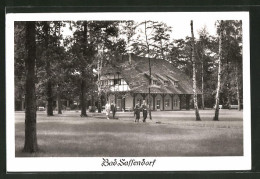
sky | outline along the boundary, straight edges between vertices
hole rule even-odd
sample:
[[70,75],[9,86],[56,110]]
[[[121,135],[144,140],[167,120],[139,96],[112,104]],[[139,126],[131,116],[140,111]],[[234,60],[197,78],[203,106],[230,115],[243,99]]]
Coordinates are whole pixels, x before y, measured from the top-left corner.
[[[226,12],[221,12],[109,12],[73,13],[45,13],[25,14],[27,13],[14,14],[15,17],[9,17],[14,18],[18,21],[34,21],[32,20],[41,21],[50,21],[57,20],[55,21],[64,20],[74,21],[93,20],[115,20],[113,21],[119,20],[123,21],[123,20],[146,21],[144,20],[160,21],[164,22],[169,26],[173,26],[172,38],[176,39],[183,38],[187,36],[191,36],[190,27],[190,20],[193,20],[194,28],[194,32],[195,38],[198,38],[198,34],[197,31],[206,25],[209,35],[216,36],[216,32],[215,25],[216,20],[242,20],[248,22],[249,17],[248,12]],[[64,35],[71,35],[72,33],[68,31],[64,31]]]
[[[191,36],[191,33],[190,20],[179,20],[165,19],[161,21],[167,24],[167,25],[172,27],[172,31],[171,36],[172,39],[182,39],[186,37],[187,36]],[[193,22],[194,34],[195,38],[199,38],[199,36],[198,31],[204,27],[206,27],[207,31],[208,31],[209,35],[216,36],[216,32],[215,21],[213,20],[194,20]],[[63,34],[64,36],[68,36],[68,35],[72,36],[72,32],[68,28],[64,28]]]
[[[191,33],[190,20],[177,21],[171,20],[164,20],[163,23],[164,21],[167,25],[172,27],[172,34],[171,36],[174,40],[175,39],[185,38],[187,36],[191,36]],[[198,21],[194,20],[193,22],[194,34],[195,38],[199,38],[199,36],[198,31],[204,27],[205,25],[209,35],[215,36],[216,34],[216,32],[215,21],[210,21],[204,20]]]

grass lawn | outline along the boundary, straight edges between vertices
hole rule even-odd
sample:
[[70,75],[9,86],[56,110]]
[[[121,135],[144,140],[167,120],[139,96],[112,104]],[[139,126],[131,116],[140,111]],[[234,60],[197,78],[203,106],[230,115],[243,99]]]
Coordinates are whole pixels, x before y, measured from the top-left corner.
[[200,110],[202,121],[195,121],[195,116],[194,111],[169,111],[153,112],[153,121],[147,120],[147,123],[134,123],[133,114],[128,112],[124,113],[117,113],[118,120],[106,120],[103,114],[89,114],[91,117],[83,118],[79,117],[80,114],[74,111],[66,111],[61,115],[56,114],[52,117],[46,117],[45,112],[37,112],[37,129],[38,143],[40,150],[35,154],[27,154],[22,152],[24,141],[24,112],[17,112],[15,115],[15,139],[16,157],[111,157],[129,157],[152,156],[239,156],[243,155],[243,124],[242,113],[235,110],[220,110],[220,121],[212,121],[214,110]]

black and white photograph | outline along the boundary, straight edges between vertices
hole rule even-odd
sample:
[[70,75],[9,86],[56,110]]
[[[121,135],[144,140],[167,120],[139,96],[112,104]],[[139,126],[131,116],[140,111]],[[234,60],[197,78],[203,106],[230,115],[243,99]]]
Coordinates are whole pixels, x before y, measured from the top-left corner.
[[251,132],[250,99],[249,12],[185,12],[133,13],[83,13],[7,14],[6,36],[7,48],[6,68],[7,84],[7,170],[14,171],[168,171],[225,170],[251,170]]

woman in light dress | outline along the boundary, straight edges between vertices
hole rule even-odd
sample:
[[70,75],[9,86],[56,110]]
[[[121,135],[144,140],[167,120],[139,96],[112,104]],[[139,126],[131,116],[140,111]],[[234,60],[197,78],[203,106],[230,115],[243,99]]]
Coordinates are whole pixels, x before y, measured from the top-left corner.
[[105,106],[105,110],[108,121],[109,120],[110,106],[111,105],[107,102]]

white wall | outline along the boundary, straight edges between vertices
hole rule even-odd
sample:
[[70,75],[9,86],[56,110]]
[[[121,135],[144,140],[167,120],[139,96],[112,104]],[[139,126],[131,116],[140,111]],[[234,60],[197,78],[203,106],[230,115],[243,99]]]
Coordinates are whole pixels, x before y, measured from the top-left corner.
[[126,84],[122,85],[118,85],[112,86],[110,88],[111,91],[129,91],[130,89],[128,85]]
[[138,99],[141,100],[141,105],[143,101],[143,96],[142,98],[141,94],[137,94],[135,97],[135,104],[139,104],[138,101]]
[[125,99],[125,107],[127,108],[131,108],[132,110],[133,106],[133,97],[130,95],[128,95]]

